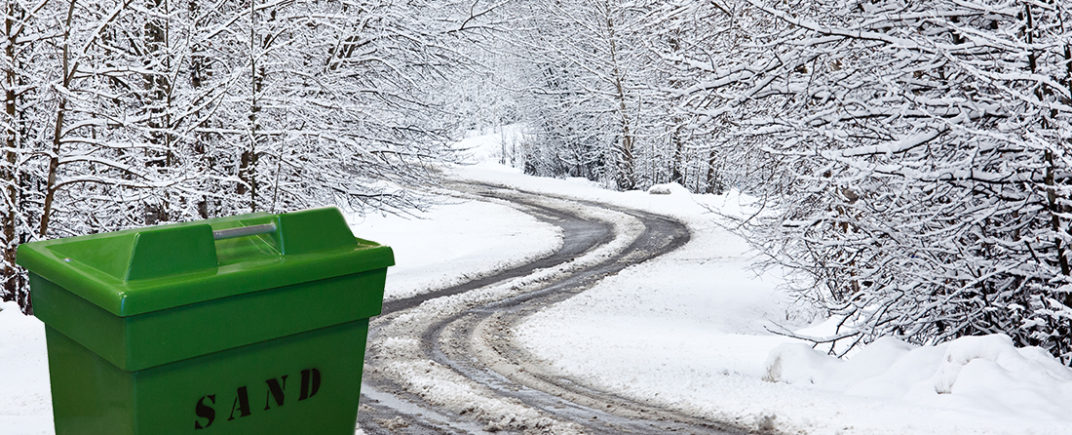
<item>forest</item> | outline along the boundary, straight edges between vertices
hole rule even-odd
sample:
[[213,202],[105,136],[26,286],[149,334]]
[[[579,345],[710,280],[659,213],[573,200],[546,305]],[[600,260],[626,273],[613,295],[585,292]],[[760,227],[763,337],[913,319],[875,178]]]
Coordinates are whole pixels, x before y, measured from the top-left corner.
[[1072,364],[1072,29],[1072,5],[1060,0],[797,0],[478,0],[346,1],[278,0],[209,1],[199,0],[5,0],[2,68],[5,99],[0,165],[0,241],[3,296],[31,311],[23,275],[13,263],[16,245],[28,241],[256,211],[279,211],[333,203],[350,209],[410,213],[422,206],[424,186],[435,181],[437,164],[458,160],[450,144],[469,130],[522,123],[530,133],[505,153],[509,163],[535,176],[589,178],[617,190],[646,189],[655,184],[677,183],[696,193],[719,194],[734,190],[756,199],[755,214],[737,227],[773,265],[793,271],[792,290],[800,300],[842,320],[838,335],[808,338],[835,353],[888,334],[922,345],[964,336],[1004,332],[1020,345],[1037,345]]

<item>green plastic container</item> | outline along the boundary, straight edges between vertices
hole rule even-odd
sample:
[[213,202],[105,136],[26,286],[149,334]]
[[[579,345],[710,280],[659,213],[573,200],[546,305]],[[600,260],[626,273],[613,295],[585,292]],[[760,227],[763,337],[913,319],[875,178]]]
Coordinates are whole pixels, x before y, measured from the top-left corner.
[[326,208],[276,215],[258,214],[29,243],[18,247],[17,262],[28,270],[35,315],[45,322],[56,434],[352,434],[355,429],[368,320],[381,312],[386,268],[394,264],[391,248],[354,237],[337,208]]

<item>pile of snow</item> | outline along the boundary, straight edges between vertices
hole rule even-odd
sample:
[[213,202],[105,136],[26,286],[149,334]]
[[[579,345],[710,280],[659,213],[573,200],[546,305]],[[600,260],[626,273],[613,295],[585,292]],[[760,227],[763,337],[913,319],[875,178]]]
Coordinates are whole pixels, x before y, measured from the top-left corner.
[[994,418],[1017,421],[1072,423],[1065,406],[1072,401],[1072,371],[1039,347],[1016,348],[1008,336],[1002,334],[976,337],[965,337],[935,346],[914,346],[893,338],[884,337],[853,354],[847,359],[836,359],[802,344],[786,344],[775,349],[768,358],[766,380],[800,385],[849,395],[900,400],[920,405],[947,408],[958,408]]
[[664,184],[656,184],[651,186],[647,191],[649,194],[658,195],[667,195],[675,193],[682,195],[688,195],[689,191],[678,183],[666,183]]

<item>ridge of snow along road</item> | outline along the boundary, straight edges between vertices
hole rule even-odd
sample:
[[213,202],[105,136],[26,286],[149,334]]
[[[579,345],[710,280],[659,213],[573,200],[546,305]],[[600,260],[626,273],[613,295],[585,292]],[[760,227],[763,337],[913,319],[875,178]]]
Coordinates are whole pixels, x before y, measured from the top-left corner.
[[604,279],[594,288],[532,316],[514,332],[521,346],[556,371],[581,383],[627,397],[757,429],[804,433],[1070,433],[1072,415],[1062,408],[1072,401],[1072,370],[1038,348],[1015,348],[1005,336],[966,337],[936,346],[914,346],[886,337],[838,361],[800,342],[767,332],[771,321],[814,335],[830,333],[830,320],[819,318],[810,326],[807,313],[778,288],[785,275],[775,269],[758,276],[750,270],[755,255],[743,239],[722,227],[728,222],[708,210],[739,217],[749,214],[748,198],[734,192],[724,195],[693,195],[676,185],[659,185],[654,193],[609,191],[588,180],[533,178],[497,164],[498,138],[516,136],[524,128],[514,127],[513,133],[470,138],[465,144],[487,160],[454,170],[454,177],[574,198],[597,201],[669,215],[687,223],[694,235],[688,245],[674,252]]

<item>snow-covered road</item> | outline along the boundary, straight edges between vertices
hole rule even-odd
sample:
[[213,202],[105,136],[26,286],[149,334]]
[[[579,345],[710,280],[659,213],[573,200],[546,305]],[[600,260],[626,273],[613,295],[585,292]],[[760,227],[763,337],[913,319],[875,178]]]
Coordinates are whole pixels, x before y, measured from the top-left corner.
[[685,225],[663,216],[594,202],[529,193],[509,188],[462,183],[456,190],[507,201],[542,221],[561,227],[565,242],[557,251],[536,261],[457,286],[387,303],[383,317],[374,321],[366,365],[363,405],[360,415],[360,428],[369,433],[487,432],[622,433],[726,433],[746,430],[692,415],[633,401],[562,375],[515,343],[512,334],[515,325],[539,310],[580,293],[598,281],[625,268],[677,249],[690,239]]

